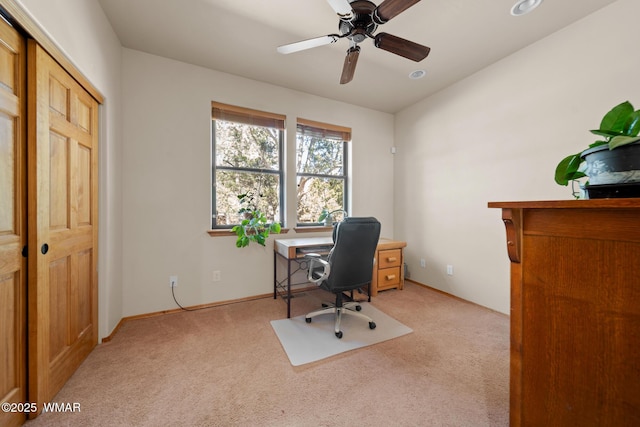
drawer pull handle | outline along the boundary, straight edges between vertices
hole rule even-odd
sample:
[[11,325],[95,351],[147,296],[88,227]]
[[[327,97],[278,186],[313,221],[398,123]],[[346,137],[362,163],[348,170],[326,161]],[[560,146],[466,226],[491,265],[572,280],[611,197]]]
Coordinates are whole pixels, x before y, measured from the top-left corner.
[[394,274],[389,274],[391,275],[386,275],[386,280],[391,280],[395,279],[396,275]]
[[395,257],[388,257],[387,260],[389,262],[394,262],[398,259]]

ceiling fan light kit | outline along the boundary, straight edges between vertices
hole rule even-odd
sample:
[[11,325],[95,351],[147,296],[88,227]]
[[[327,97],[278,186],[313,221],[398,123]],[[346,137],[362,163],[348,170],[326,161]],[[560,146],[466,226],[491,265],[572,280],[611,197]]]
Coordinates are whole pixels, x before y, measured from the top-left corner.
[[351,44],[346,55],[340,80],[341,85],[350,82],[353,78],[360,51],[358,44],[369,38],[373,40],[375,47],[417,62],[423,60],[430,53],[430,48],[408,40],[383,32],[374,35],[379,25],[384,24],[413,5],[417,4],[420,0],[385,0],[377,6],[369,0],[327,0],[338,16],[339,20],[338,27],[340,34],[332,34],[289,44],[277,47],[277,52],[287,54],[333,43],[343,38],[347,38]]
[[532,11],[539,6],[542,2],[542,0],[519,0],[514,5],[511,10],[511,15],[516,16],[520,16],[528,13]]

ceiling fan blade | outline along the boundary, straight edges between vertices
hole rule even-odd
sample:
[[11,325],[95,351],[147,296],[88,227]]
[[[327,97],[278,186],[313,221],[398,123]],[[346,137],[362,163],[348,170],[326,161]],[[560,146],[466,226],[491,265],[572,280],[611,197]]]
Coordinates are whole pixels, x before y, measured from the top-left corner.
[[383,24],[387,22],[405,10],[419,2],[421,0],[384,0],[374,11],[373,16],[373,20],[379,24]]
[[360,51],[360,47],[356,45],[349,48],[346,55],[344,63],[341,77],[340,84],[345,84],[350,82],[353,78],[355,71],[356,66]]
[[328,35],[310,39],[309,39],[277,47],[277,52],[283,54],[287,54],[325,45],[330,44],[338,40],[340,36],[334,35]]
[[430,53],[430,48],[408,40],[383,32],[377,34],[374,39],[374,43],[376,47],[417,62],[423,60]]
[[330,5],[338,15],[342,18],[350,18],[352,13],[352,9],[348,0],[327,0]]

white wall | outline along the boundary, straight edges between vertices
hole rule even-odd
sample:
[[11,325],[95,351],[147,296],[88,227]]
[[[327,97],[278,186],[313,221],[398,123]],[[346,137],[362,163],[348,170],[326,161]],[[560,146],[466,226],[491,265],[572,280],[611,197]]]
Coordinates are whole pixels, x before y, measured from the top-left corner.
[[99,245],[98,249],[99,277],[99,337],[108,336],[122,317],[122,210],[121,196],[122,184],[120,171],[121,155],[121,48],[120,43],[97,1],[77,0],[18,0],[25,12],[32,17],[74,64],[105,98],[100,110],[101,125],[99,155]]
[[[394,183],[396,194],[395,237],[407,241],[406,257],[413,279],[466,299],[505,313],[509,312],[509,264],[506,252],[506,239],[500,211],[486,208],[488,201],[571,199],[570,189],[556,185],[553,178],[556,165],[564,157],[585,148],[596,139],[587,131],[597,128],[603,115],[618,102],[629,100],[640,109],[640,86],[638,80],[640,61],[638,54],[640,3],[636,0],[620,0],[607,7],[397,114],[395,125],[395,141],[397,148]],[[589,254],[566,254],[578,262]],[[454,265],[454,276],[446,276],[446,264]],[[420,258],[426,259],[426,268],[420,268]]]
[[[96,0],[18,0],[106,98],[101,113],[99,291],[100,336],[108,335],[122,317],[176,307],[169,292],[168,275],[179,275],[177,295],[182,304],[193,305],[271,292],[272,252],[270,248],[235,249],[232,238],[213,238],[208,235],[210,194],[209,105],[214,100],[288,115],[288,145],[292,145],[296,116],[353,127],[353,215],[376,215],[383,224],[383,235],[408,241],[407,258],[413,279],[505,313],[509,306],[508,271],[504,232],[499,212],[485,207],[489,200],[570,199],[569,190],[552,182],[555,164],[565,155],[579,150],[593,139],[587,131],[597,125],[605,110],[626,98],[640,106],[640,89],[635,80],[639,63],[635,46],[640,34],[634,16],[639,16],[640,6],[636,0],[622,0],[419,103],[393,116],[272,86],[121,48]],[[293,197],[295,179],[289,175],[287,197]],[[211,281],[212,270],[222,270],[222,282]],[[454,264],[454,276],[445,275],[445,264]],[[419,258],[427,259],[426,269],[419,268]],[[388,153],[392,144],[398,147],[395,157]],[[287,162],[294,162],[290,149]]]
[[[235,248],[234,237],[209,237],[211,202],[211,100],[287,115],[287,164],[295,166],[295,118],[300,117],[352,128],[352,215],[376,216],[383,225],[382,235],[393,237],[393,156],[389,153],[393,142],[393,116],[218,72],[128,49],[123,49],[123,111],[124,133],[123,177],[124,187],[124,316],[176,308],[169,286],[169,275],[178,275],[178,286],[175,290],[179,303],[189,306],[271,293],[273,289],[273,238],[268,239],[267,247]],[[286,176],[288,200],[295,200],[295,174]],[[286,218],[295,218],[295,205],[289,204]],[[212,282],[213,270],[221,271],[221,282]],[[292,229],[286,237],[300,237]],[[287,226],[295,222],[287,220]]]

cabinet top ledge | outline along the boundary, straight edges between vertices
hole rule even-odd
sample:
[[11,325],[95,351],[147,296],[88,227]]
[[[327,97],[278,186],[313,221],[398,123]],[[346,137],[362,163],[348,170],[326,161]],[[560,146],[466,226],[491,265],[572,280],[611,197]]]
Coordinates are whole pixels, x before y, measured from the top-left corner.
[[488,202],[488,208],[544,209],[563,209],[572,208],[579,209],[602,208],[640,208],[640,198],[614,198],[612,199],[599,199],[577,200],[563,200],[541,201],[519,201],[497,202]]

